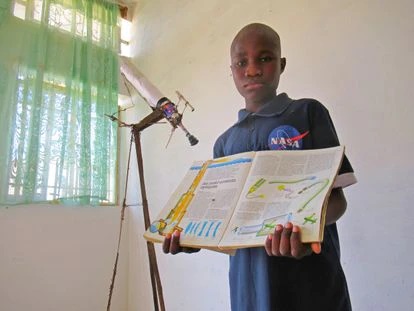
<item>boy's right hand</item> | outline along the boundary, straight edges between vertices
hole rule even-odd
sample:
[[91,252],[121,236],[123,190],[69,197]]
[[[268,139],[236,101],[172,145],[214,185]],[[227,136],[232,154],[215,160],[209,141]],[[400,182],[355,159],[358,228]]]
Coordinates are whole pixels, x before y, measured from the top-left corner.
[[313,253],[319,254],[321,251],[321,243],[302,243],[300,237],[301,232],[299,226],[294,226],[290,221],[284,226],[278,224],[275,229],[274,233],[268,236],[265,242],[265,250],[269,256],[278,256],[289,257],[299,259],[312,254]]
[[182,247],[179,242],[180,238],[180,231],[176,230],[172,235],[168,233],[165,237],[162,247],[164,253],[168,254],[169,253],[173,255],[177,254],[181,252],[188,253],[192,253],[200,251],[200,249],[198,248]]

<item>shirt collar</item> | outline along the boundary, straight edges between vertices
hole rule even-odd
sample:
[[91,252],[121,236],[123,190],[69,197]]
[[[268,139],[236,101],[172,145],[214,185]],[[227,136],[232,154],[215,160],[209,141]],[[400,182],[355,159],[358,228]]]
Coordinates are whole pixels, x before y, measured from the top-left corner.
[[254,116],[269,117],[281,115],[288,107],[292,99],[289,98],[286,93],[281,93],[272,100],[263,105],[260,110],[254,113],[250,112],[245,109],[241,109],[238,114],[238,120],[236,124],[243,122],[250,115]]

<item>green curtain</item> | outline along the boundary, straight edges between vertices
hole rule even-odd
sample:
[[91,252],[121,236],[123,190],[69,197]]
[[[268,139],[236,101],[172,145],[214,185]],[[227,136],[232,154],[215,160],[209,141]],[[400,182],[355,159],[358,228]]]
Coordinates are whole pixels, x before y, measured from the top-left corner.
[[15,4],[8,0],[0,0],[0,204],[16,204],[48,201],[58,203],[96,205],[106,203],[115,203],[117,142],[116,138],[117,128],[105,115],[117,112],[118,88],[118,51],[119,45],[118,6],[101,0],[16,0]]
[[10,9],[11,2],[8,0],[0,0],[0,24],[6,18],[7,14]]

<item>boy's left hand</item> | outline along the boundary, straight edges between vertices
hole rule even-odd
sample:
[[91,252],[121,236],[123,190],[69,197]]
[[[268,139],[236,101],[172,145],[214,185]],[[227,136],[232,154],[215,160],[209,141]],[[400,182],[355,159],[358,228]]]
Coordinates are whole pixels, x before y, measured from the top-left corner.
[[319,254],[321,250],[321,246],[320,243],[302,243],[300,239],[300,229],[298,226],[294,226],[289,221],[284,227],[280,224],[276,226],[274,233],[268,236],[265,242],[265,247],[266,251],[269,256],[279,256],[290,257],[298,259],[309,255],[313,252]]

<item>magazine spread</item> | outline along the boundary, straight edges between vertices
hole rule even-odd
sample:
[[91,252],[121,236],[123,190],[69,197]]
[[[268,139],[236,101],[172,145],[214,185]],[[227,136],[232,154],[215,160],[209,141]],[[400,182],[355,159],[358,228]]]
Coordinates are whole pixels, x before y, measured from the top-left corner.
[[267,151],[249,152],[205,161],[194,162],[176,190],[171,196],[164,208],[144,234],[147,241],[162,242],[168,233],[172,234],[176,230],[181,231],[180,242],[182,246],[205,248],[213,250],[229,250],[238,248],[263,246],[267,235],[273,233],[277,224],[284,224],[289,221],[301,227],[301,242],[315,242],[323,240],[326,206],[333,183],[343,158],[344,146],[313,150],[277,151]]

